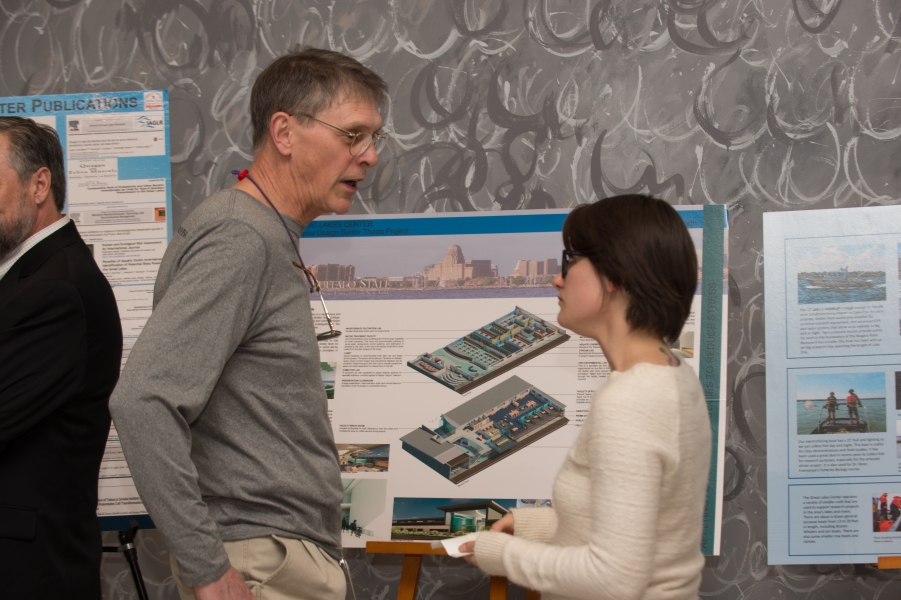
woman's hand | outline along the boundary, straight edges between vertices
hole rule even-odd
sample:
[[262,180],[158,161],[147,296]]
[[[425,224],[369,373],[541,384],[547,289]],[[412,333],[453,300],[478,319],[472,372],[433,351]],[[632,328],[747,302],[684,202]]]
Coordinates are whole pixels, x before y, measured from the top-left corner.
[[514,534],[514,518],[512,513],[509,512],[491,526],[490,531],[505,533],[512,535]]
[[[490,531],[504,533],[511,535],[514,533],[514,518],[512,513],[508,513],[490,527]],[[457,549],[461,552],[470,552],[474,553],[476,541],[471,541],[463,544]],[[473,553],[462,558],[471,564],[478,566]]]
[[[461,545],[458,549],[461,552],[474,552],[475,546],[475,541],[469,541]],[[474,554],[468,554],[468,555],[461,557],[465,560],[471,564],[478,567],[478,563],[476,562]]]

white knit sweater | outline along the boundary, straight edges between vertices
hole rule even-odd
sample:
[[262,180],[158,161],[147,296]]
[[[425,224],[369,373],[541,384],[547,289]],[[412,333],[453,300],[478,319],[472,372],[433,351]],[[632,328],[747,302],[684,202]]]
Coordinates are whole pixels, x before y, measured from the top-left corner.
[[639,364],[625,372],[613,372],[605,386],[596,394],[589,415],[556,480],[553,491],[554,509],[514,509],[515,536],[493,532],[480,533],[475,546],[475,558],[480,567],[490,574],[507,576],[513,582],[542,592],[542,600],[586,599],[597,600],[681,600],[697,598],[704,561],[700,548],[705,494],[711,455],[711,428],[702,389],[693,369],[684,363],[678,367]]

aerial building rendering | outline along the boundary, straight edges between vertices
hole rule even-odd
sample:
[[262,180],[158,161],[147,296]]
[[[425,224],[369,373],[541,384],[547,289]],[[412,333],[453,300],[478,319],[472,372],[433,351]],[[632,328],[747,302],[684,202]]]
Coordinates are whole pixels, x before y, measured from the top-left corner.
[[410,367],[461,394],[570,339],[566,331],[516,306],[514,311],[469,333],[440,349],[430,353],[425,353],[407,363]]
[[431,468],[454,483],[458,483],[552,432],[568,423],[565,413],[565,406],[519,377],[514,376],[441,416],[441,425],[435,429],[422,426],[401,438],[402,448]]

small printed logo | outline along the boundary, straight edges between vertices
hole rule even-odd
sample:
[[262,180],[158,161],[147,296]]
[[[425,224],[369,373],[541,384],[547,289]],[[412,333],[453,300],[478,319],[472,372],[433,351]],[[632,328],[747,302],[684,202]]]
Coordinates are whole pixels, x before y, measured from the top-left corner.
[[77,120],[70,120],[68,123],[68,131],[71,132],[80,132],[80,122]]
[[166,211],[165,207],[158,207],[153,209],[154,211],[154,217],[155,221],[166,221]]
[[136,124],[138,129],[157,129],[162,128],[164,124],[164,120],[161,118],[151,118],[145,115],[143,115],[136,118]]
[[163,108],[163,93],[158,91],[144,92],[144,110],[158,110]]

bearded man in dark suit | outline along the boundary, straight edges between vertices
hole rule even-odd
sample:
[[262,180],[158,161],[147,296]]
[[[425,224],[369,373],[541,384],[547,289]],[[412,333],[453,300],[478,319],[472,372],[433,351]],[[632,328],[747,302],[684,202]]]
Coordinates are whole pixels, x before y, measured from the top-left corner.
[[0,118],[0,596],[14,598],[100,599],[99,569],[102,545],[96,513],[98,497],[97,477],[110,425],[108,401],[118,378],[122,351],[121,327],[113,291],[69,218],[62,215],[66,190],[62,148],[54,130],[26,118]]

